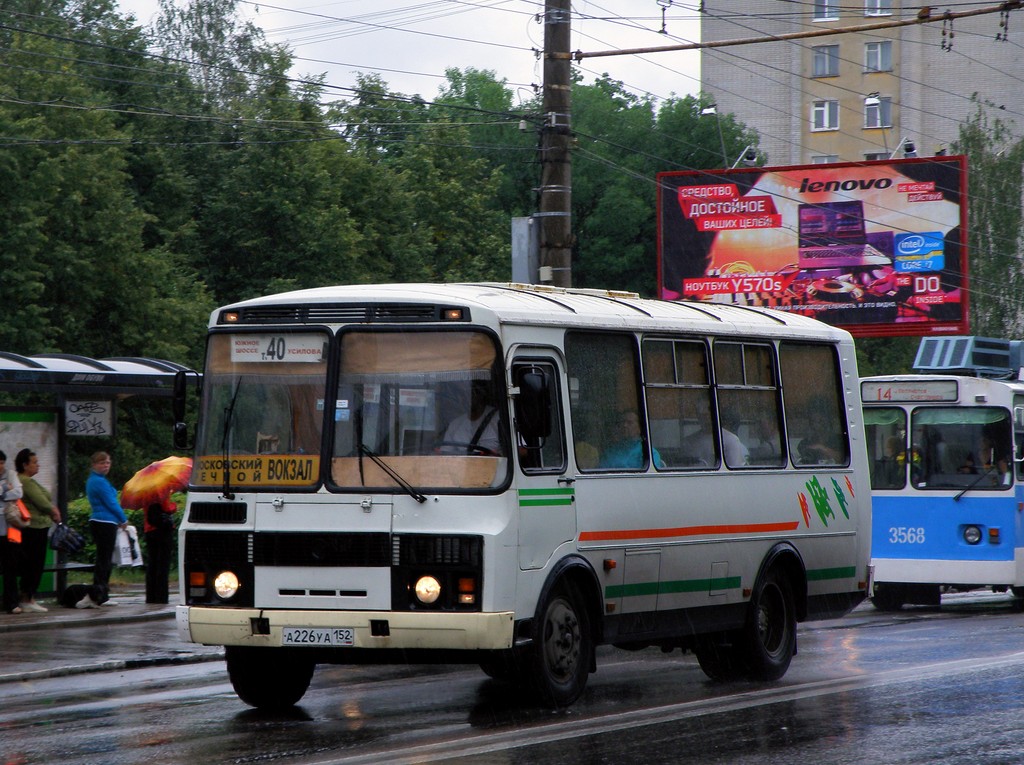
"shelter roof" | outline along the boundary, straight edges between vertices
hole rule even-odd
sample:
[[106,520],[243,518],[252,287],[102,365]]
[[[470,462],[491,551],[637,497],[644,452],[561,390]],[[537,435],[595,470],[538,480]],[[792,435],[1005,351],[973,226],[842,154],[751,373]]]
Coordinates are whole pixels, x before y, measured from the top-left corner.
[[[56,353],[27,356],[0,351],[0,390],[25,393],[30,392],[94,396],[99,395],[122,398],[136,395],[166,397],[172,396],[175,376],[178,371],[191,371],[188,367],[166,360],[137,357],[126,357],[95,359],[77,355]],[[194,373],[187,376],[191,384],[197,384],[199,376]]]

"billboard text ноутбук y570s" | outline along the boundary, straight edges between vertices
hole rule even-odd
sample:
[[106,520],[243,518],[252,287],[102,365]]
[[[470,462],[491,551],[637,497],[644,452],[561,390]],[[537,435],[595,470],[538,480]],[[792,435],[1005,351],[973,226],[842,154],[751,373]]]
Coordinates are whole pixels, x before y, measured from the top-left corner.
[[966,157],[954,156],[852,163],[707,171],[666,172],[658,174],[659,298],[686,299],[767,307],[809,316],[846,329],[860,337],[967,333]]

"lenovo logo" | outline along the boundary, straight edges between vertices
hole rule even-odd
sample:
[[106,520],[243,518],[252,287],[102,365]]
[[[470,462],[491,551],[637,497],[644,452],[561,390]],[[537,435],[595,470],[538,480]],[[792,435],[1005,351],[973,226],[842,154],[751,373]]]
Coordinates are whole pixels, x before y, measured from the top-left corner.
[[888,188],[892,186],[892,179],[888,178],[855,179],[841,180],[816,181],[805,177],[801,182],[800,193],[806,193],[869,190],[874,189],[879,190]]

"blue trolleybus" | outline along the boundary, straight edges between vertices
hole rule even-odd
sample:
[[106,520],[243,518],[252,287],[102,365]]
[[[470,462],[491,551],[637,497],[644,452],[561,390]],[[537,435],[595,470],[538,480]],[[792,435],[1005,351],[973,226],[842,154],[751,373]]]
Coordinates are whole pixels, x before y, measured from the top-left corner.
[[1018,381],[1021,343],[971,337],[925,339],[914,364],[923,374],[870,377],[862,379],[862,394],[873,493],[872,562],[874,571],[873,604],[881,610],[897,610],[905,604],[939,605],[942,592],[989,588],[1024,598],[1024,473],[1021,468],[1024,439],[1024,382]]

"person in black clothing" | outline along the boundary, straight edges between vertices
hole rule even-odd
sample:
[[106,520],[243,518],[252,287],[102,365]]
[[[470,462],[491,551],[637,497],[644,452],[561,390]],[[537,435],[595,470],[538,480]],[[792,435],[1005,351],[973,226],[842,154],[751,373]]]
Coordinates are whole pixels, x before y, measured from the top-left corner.
[[175,529],[173,515],[177,508],[175,503],[168,498],[162,502],[150,504],[146,510],[144,521],[144,537],[147,549],[146,576],[146,603],[167,604],[169,599],[169,574]]

